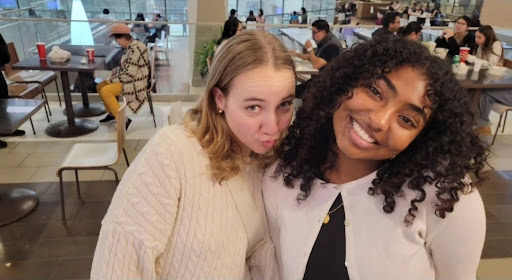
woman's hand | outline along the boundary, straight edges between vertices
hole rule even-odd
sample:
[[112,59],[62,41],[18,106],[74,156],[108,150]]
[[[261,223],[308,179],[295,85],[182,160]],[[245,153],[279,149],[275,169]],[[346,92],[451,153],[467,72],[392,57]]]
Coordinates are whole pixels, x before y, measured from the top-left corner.
[[460,59],[466,61],[468,61],[469,53],[464,53],[460,54]]
[[444,38],[449,39],[449,38],[454,36],[454,31],[451,29],[445,29],[444,31],[443,29],[443,34]]

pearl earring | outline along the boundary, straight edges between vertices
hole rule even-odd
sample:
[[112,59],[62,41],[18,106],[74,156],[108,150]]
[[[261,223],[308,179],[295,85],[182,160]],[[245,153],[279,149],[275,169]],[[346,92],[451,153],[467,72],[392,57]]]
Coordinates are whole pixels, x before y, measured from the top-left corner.
[[222,114],[224,111],[220,109],[218,111],[219,114]]

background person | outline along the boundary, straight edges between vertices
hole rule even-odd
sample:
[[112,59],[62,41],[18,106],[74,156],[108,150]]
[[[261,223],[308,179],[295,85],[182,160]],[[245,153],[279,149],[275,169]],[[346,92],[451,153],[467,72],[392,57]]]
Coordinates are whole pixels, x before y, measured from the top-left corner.
[[465,16],[461,16],[455,21],[455,30],[447,29],[443,30],[442,34],[435,40],[437,48],[445,48],[449,50],[447,54],[452,56],[459,55],[460,47],[469,47],[471,54],[475,49],[475,39],[474,35],[468,32],[470,21],[469,17]]
[[[148,51],[145,45],[140,41],[133,38],[130,34],[130,28],[124,24],[119,23],[112,25],[110,33],[110,37],[114,37],[116,42],[124,49],[120,67],[115,69],[111,78],[102,82],[97,85],[97,90],[103,102],[108,113],[104,119],[99,122],[109,122],[118,119],[119,104],[116,97],[121,94],[126,96],[127,106],[136,114],[145,102],[147,97],[146,92],[148,87],[149,69],[150,65],[149,60]],[[127,130],[131,123],[131,119],[128,118],[126,125]]]
[[410,40],[418,42],[421,40],[422,36],[422,27],[420,23],[416,22],[410,22],[404,27],[400,27],[400,29],[396,33]]

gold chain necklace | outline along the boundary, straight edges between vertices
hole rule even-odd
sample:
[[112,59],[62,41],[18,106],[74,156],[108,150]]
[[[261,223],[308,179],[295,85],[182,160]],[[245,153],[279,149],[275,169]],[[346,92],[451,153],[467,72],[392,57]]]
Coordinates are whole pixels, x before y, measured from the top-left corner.
[[324,220],[323,224],[324,223],[325,224],[329,223],[330,219],[330,214],[334,213],[337,210],[341,207],[343,206],[343,202],[333,210],[332,211],[328,211],[328,212],[325,217]]

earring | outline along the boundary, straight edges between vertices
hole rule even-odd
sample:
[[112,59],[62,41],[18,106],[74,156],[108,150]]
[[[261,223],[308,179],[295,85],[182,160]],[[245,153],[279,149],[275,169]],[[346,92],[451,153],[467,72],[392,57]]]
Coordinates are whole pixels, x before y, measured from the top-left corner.
[[218,111],[219,114],[222,114],[224,111],[220,109]]

